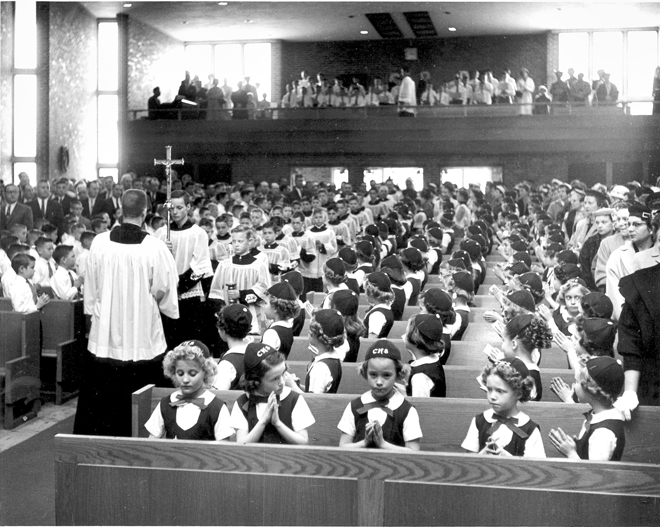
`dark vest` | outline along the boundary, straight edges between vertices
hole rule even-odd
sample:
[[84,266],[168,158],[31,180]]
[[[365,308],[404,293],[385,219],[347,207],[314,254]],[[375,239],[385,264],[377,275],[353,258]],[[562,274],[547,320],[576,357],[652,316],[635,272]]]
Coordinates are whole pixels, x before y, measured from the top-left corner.
[[[401,406],[393,411],[393,416],[388,415],[382,427],[383,436],[384,440],[398,446],[405,446],[405,441],[403,435],[403,429],[404,423],[412,406],[408,401],[404,400]],[[354,438],[354,442],[362,441],[365,437],[365,429],[368,422],[368,413],[358,414],[357,410],[365,406],[360,397],[351,402],[351,410],[355,420],[356,434]]]
[[306,317],[306,310],[303,308],[301,308],[300,313],[293,320],[292,332],[294,337],[300,336],[301,333],[304,326],[305,321]]
[[[283,424],[292,429],[292,413],[297,401],[299,394],[291,392],[287,397],[279,401],[279,407],[278,409],[279,417]],[[248,423],[248,431],[252,431],[258,422],[256,410],[256,405],[250,402],[247,394],[243,394],[237,399],[237,403]],[[268,422],[258,443],[281,444],[287,444],[287,442],[272,424]]]
[[[322,362],[329,368],[332,378],[332,383],[330,387],[325,393],[329,393],[336,394],[342,377],[342,370],[341,361],[336,358],[329,358],[327,359],[321,359],[317,362]],[[310,376],[308,371],[305,382],[305,391],[309,393]]]
[[542,383],[541,378],[540,371],[536,370],[531,370],[530,368],[529,373],[534,381],[536,388],[536,397],[532,401],[541,401],[542,395]]
[[244,354],[240,353],[225,353],[221,360],[229,362],[235,368],[236,372],[236,377],[232,380],[229,390],[239,390],[240,380],[244,373]]
[[441,364],[445,365],[447,362],[450,355],[451,349],[451,335],[447,333],[443,333],[442,338],[442,340],[445,346],[444,350],[444,354],[442,356],[440,360]]
[[413,290],[410,297],[408,301],[408,306],[418,306],[418,302],[419,296],[421,289],[421,281],[416,278],[407,278],[407,281],[413,286]]
[[385,317],[386,321],[377,338],[387,338],[388,335],[393,326],[394,322],[394,316],[392,310],[380,307],[370,310],[366,315],[364,320],[364,324],[368,331],[370,317],[373,313],[378,312],[382,313]]
[[349,344],[349,351],[345,354],[344,362],[356,363],[360,346],[360,337],[355,335],[349,334],[347,332],[347,340]]
[[[479,450],[482,450],[486,445],[486,443],[490,436],[492,427],[498,422],[490,423],[485,419],[484,414],[480,414],[475,417],[476,422],[476,426],[479,432]],[[518,435],[513,433],[511,442],[503,448],[513,456],[523,457],[524,456],[526,439],[522,439]],[[518,427],[530,436],[534,430],[539,427],[537,424],[530,420],[526,424]],[[505,426],[503,423],[501,426]]]
[[162,399],[160,404],[163,417],[166,436],[167,439],[192,440],[205,440],[216,441],[214,429],[220,414],[220,412],[225,403],[216,397],[213,399],[205,409],[201,410],[197,423],[188,430],[184,430],[177,425],[176,420],[176,413],[179,408],[170,406],[170,396],[168,395]]
[[432,267],[430,273],[428,274],[439,274],[439,269],[442,262],[442,250],[439,248],[433,248],[431,249],[437,253],[438,259]]
[[278,325],[273,325],[268,329],[273,330],[277,333],[280,340],[280,346],[279,350],[287,359],[291,349],[292,345],[294,341],[293,329],[283,327]]
[[624,422],[617,420],[606,420],[601,422],[591,425],[589,431],[584,434],[583,437],[576,441],[576,451],[581,459],[589,459],[589,440],[594,431],[600,428],[605,428],[610,430],[616,435],[616,446],[609,461],[620,461],[625,445],[625,437]]
[[456,332],[452,338],[452,340],[457,341],[461,340],[463,335],[468,327],[469,321],[469,312],[464,310],[459,309],[455,309],[456,313],[461,315],[461,325],[457,332]]
[[360,294],[360,288],[356,279],[355,278],[347,277],[346,280],[346,284],[349,289],[353,291],[358,295]]
[[434,385],[430,392],[430,397],[446,397],[446,383],[444,370],[440,361],[440,360],[433,363],[414,366],[411,369],[409,382],[407,388],[407,395],[412,397],[412,378],[417,374],[424,374],[431,379]]
[[405,291],[397,286],[392,286],[391,288],[393,292],[395,297],[394,301],[391,306],[391,308],[395,321],[401,321],[403,315],[406,303]]

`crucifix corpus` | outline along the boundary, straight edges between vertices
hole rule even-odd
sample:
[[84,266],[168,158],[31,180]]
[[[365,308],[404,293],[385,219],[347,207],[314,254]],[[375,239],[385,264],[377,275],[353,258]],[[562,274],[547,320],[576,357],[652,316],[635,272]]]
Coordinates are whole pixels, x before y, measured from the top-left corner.
[[164,165],[166,170],[167,184],[167,199],[164,205],[167,217],[167,240],[170,241],[170,226],[172,205],[171,200],[172,182],[171,167],[174,165],[184,165],[184,159],[171,159],[171,154],[172,146],[166,146],[166,159],[154,159],[154,165]]

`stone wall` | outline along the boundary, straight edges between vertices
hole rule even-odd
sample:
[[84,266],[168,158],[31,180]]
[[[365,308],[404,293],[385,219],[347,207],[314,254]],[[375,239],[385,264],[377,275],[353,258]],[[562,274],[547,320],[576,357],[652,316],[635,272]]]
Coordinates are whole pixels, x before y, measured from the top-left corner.
[[97,128],[96,88],[97,68],[97,21],[81,4],[52,2],[50,6],[49,87],[49,174],[51,178],[61,176],[58,167],[58,153],[61,146],[69,148],[70,164],[66,176],[75,179],[96,179]]

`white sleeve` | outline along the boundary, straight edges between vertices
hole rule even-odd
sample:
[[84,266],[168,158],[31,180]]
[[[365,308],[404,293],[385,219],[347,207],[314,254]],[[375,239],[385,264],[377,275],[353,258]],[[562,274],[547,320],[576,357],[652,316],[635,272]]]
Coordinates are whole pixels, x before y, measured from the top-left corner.
[[379,335],[382,329],[386,322],[385,316],[380,312],[374,312],[369,318],[369,323],[368,332],[371,334]]
[[538,427],[536,427],[525,443],[525,448],[524,457],[546,458],[542,437]]
[[333,379],[330,370],[326,364],[322,362],[317,362],[311,369],[309,373],[309,393],[319,393],[321,394],[326,393],[329,388],[332,384]]
[[415,407],[412,407],[409,411],[408,415],[404,421],[403,432],[404,441],[411,441],[419,439],[423,436],[419,420],[419,416],[417,411]]
[[154,410],[151,416],[144,426],[150,434],[156,437],[161,438],[165,436],[164,420],[162,415],[161,406],[161,402]]
[[156,251],[153,261],[154,265],[152,273],[152,280],[150,292],[158,304],[160,312],[171,318],[179,319],[178,295],[177,291],[178,281],[178,275],[176,265],[174,258],[164,242],[160,242],[153,244]]
[[190,267],[195,275],[201,275],[206,278],[213,276],[213,271],[210,258],[210,254],[208,242],[208,237],[205,231],[198,227],[195,230],[195,242],[192,259],[190,263]]
[[50,279],[50,285],[56,297],[65,300],[72,300],[78,292],[77,288],[76,288],[71,285],[68,273],[56,272]]
[[13,310],[19,313],[27,314],[32,313],[37,311],[37,307],[33,299],[32,292],[29,287],[20,287],[17,281],[23,279],[19,277],[7,289],[4,294],[9,297],[11,301]]
[[345,409],[339,422],[337,426],[340,431],[354,438],[357,432],[355,424],[355,420],[351,408],[350,402]]
[[222,360],[218,363],[217,372],[212,385],[212,388],[218,390],[229,390],[232,383],[236,377],[237,373],[235,367],[227,360]]
[[298,432],[307,429],[315,423],[315,419],[303,397],[299,396],[296,404],[292,412],[292,425],[293,431]]
[[434,386],[433,382],[425,373],[419,373],[414,375],[410,380],[412,387],[412,397],[430,397],[430,393]]
[[406,305],[407,305],[413,291],[413,284],[408,281],[407,280],[403,286],[403,288],[405,295],[406,301]]
[[274,330],[269,328],[263,333],[261,342],[270,346],[278,350],[280,349],[281,343],[278,333]]
[[231,437],[235,432],[230,423],[231,419],[231,416],[226,404],[223,404],[218,418],[216,422],[214,427],[214,431],[215,439],[219,441]]
[[473,418],[466,436],[461,446],[464,449],[470,452],[479,453],[479,435],[478,430],[476,426],[476,418]]
[[235,401],[231,412],[229,424],[234,430],[238,430],[249,431],[249,426],[247,420],[237,402]]
[[615,434],[610,430],[606,428],[599,428],[593,432],[589,439],[589,460],[604,461],[609,461],[616,447],[617,441]]

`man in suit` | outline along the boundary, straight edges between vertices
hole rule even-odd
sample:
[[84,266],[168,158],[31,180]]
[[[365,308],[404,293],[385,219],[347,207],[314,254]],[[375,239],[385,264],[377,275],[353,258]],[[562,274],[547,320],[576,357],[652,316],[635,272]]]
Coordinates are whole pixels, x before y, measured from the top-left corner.
[[61,177],[55,184],[53,191],[53,199],[60,204],[65,215],[69,213],[70,209],[71,202],[73,198],[68,195],[69,181],[66,177]]
[[81,201],[77,199],[72,199],[71,204],[70,211],[72,216],[76,218],[76,222],[83,224],[86,230],[91,230],[91,221],[83,216],[82,215],[83,206]]
[[91,220],[92,217],[103,212],[106,212],[105,207],[105,200],[99,197],[100,189],[99,182],[95,180],[87,183],[87,198],[80,198],[83,205],[83,216]]
[[296,174],[294,178],[294,185],[291,191],[287,193],[287,198],[289,202],[298,201],[302,201],[303,197],[307,197],[307,193],[304,189],[303,182],[303,174]]
[[121,201],[124,190],[122,183],[117,183],[112,186],[111,195],[104,203],[104,211],[108,213],[111,220],[111,225],[116,219],[117,209],[121,208]]
[[31,208],[24,204],[18,202],[20,188],[14,184],[10,184],[5,187],[5,201],[2,203],[0,211],[0,230],[9,230],[14,224],[21,224],[27,227],[28,231],[33,229],[33,214]]
[[29,204],[33,214],[33,218],[35,222],[40,219],[44,219],[49,223],[57,227],[59,237],[63,234],[65,225],[64,216],[61,205],[51,198],[50,183],[46,180],[40,180],[37,186],[37,196]]

